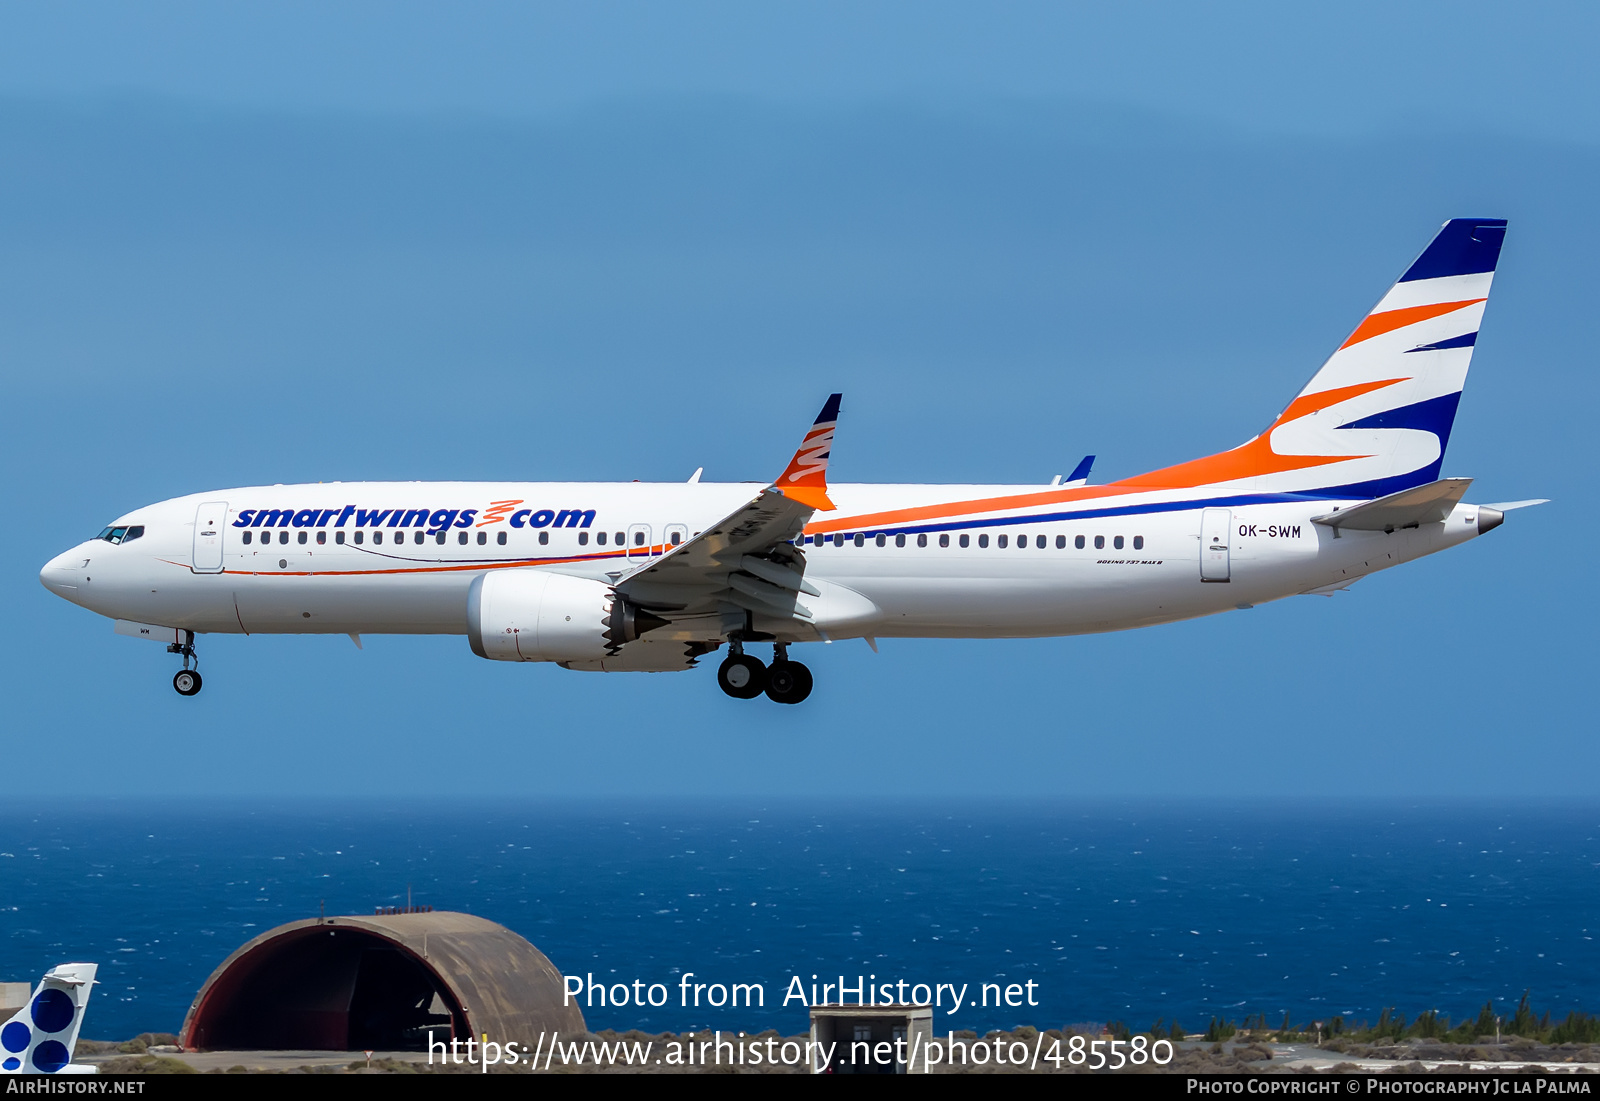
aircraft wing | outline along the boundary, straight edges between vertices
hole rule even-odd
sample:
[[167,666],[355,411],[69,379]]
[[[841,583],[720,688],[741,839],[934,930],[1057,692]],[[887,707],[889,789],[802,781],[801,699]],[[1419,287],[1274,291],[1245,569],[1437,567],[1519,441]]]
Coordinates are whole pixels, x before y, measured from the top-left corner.
[[1338,529],[1391,532],[1395,530],[1445,520],[1459,502],[1473,479],[1458,478],[1441,480],[1408,489],[1350,507],[1312,518],[1313,523]]
[[809,621],[812,613],[798,600],[802,594],[819,595],[818,590],[804,579],[805,555],[793,544],[814,512],[834,510],[826,490],[826,471],[842,396],[831,395],[782,476],[746,503],[690,540],[618,580],[614,589],[630,603],[658,618],[706,614],[728,609]]

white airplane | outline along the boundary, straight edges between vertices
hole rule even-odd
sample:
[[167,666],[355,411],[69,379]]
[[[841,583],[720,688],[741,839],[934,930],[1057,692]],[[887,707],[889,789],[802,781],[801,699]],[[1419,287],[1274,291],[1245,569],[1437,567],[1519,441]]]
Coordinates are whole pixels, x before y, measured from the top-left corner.
[[98,1073],[94,1065],[74,1065],[71,1061],[98,965],[87,963],[61,964],[47,972],[25,1006],[0,1028],[0,1073]]
[[[1463,504],[1470,480],[1439,475],[1505,231],[1503,219],[1452,219],[1265,432],[1232,450],[1103,485],[1087,485],[1088,458],[1067,482],[1028,486],[827,484],[827,467],[841,398],[832,395],[785,471],[771,485],[688,483],[346,483],[238,488],[191,495],[136,509],[43,567],[40,580],[50,591],[115,621],[119,633],[163,641],[184,660],[173,684],[185,696],[201,690],[194,643],[198,634],[347,633],[464,634],[479,657],[595,671],[682,671],[727,643],[718,683],[730,696],[798,703],[812,691],[812,674],[788,653],[792,643],[880,637],[1017,638],[1100,632],[1172,622],[1304,593],[1331,594],[1374,572],[1459,544],[1501,525],[1506,509],[1539,502]],[[747,652],[758,641],[774,645],[770,665]]]

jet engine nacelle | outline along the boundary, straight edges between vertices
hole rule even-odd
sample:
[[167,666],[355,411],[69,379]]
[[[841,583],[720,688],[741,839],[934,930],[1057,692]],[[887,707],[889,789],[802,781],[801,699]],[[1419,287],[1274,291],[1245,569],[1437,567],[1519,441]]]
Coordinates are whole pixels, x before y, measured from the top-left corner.
[[536,569],[495,569],[475,579],[469,589],[467,614],[469,643],[478,656],[494,660],[518,661],[587,662],[614,656],[620,646],[667,622],[627,602],[604,582]]
[[577,661],[596,660],[608,656],[607,619],[614,596],[610,587],[602,582],[534,569],[500,569],[478,576],[470,586],[468,600],[468,637],[474,653],[487,659],[511,661]]

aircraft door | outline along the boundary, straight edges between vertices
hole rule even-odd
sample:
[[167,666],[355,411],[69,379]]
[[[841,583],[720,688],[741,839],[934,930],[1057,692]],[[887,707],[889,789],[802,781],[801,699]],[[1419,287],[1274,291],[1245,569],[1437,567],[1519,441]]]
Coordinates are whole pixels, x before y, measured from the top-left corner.
[[627,558],[648,557],[651,553],[651,526],[644,524],[635,524],[629,526],[628,535]]
[[1230,582],[1230,559],[1231,509],[1204,509],[1200,537],[1201,581],[1206,582]]
[[228,508],[227,502],[204,502],[198,507],[195,524],[192,558],[192,570],[196,573],[221,573],[223,568],[223,540]]

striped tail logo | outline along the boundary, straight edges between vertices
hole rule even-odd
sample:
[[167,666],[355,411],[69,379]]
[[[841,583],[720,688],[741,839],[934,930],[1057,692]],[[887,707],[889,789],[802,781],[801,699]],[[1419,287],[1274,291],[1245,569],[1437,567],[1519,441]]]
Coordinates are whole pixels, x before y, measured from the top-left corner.
[[841,402],[841,395],[835,394],[830,396],[786,469],[774,485],[786,496],[824,511],[832,511],[834,507],[826,492],[826,473]]

